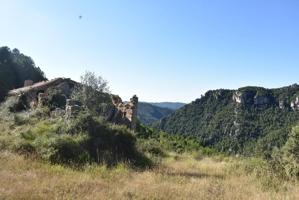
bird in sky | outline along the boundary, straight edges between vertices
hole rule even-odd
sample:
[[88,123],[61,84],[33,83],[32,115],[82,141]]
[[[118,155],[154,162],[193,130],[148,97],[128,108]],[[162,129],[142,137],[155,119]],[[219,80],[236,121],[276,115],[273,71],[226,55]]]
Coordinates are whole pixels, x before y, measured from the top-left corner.
[[82,15],[81,16],[80,14],[79,19],[82,19]]

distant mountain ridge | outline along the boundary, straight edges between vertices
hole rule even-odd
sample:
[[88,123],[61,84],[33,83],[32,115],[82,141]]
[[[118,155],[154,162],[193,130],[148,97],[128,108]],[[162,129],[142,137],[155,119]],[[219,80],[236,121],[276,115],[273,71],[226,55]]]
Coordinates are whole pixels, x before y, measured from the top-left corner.
[[137,116],[141,123],[148,125],[149,125],[167,116],[174,111],[174,110],[153,105],[150,103],[144,102],[140,102],[138,103]]
[[216,147],[219,151],[249,153],[256,152],[271,152],[273,148],[282,146],[286,141],[290,127],[299,121],[299,86],[295,84],[287,87],[272,89],[268,89],[260,87],[246,87],[235,90],[229,90],[223,89],[208,91],[205,95],[189,104],[188,104],[164,118],[157,124],[157,128],[172,134],[179,134],[196,137],[204,146]]
[[185,105],[186,105],[185,103],[177,102],[148,102],[151,104],[155,106],[157,106],[163,108],[167,108],[172,110],[176,110],[184,106]]

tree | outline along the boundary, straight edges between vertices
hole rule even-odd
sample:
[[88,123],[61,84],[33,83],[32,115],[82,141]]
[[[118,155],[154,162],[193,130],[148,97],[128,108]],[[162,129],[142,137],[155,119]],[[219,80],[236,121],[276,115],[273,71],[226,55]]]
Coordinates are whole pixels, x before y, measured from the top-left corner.
[[0,102],[3,100],[7,92],[12,89],[21,87],[24,85],[24,81],[29,79],[35,82],[46,80],[46,78],[44,74],[40,68],[36,66],[34,62],[30,57],[23,54],[17,49],[13,49],[12,51],[7,47],[0,47]]
[[284,146],[283,145],[282,152],[282,157],[284,168],[288,176],[293,177],[299,177],[299,125],[293,128],[290,134],[289,138]]
[[72,98],[80,101],[83,105],[86,108],[90,111],[94,113],[98,113],[101,112],[102,104],[105,103],[111,103],[110,93],[108,85],[108,82],[101,77],[96,75],[92,72],[86,71],[84,75],[81,76],[81,84],[78,84],[75,89],[72,95]]

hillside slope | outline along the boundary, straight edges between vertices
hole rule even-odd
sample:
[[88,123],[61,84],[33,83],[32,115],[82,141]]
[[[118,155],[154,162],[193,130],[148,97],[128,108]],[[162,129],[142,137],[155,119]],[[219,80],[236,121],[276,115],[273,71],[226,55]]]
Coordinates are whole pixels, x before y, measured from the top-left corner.
[[268,89],[257,87],[247,87],[236,90],[226,90],[222,89],[213,91],[209,91],[201,98],[196,100],[173,113],[160,121],[157,127],[169,133],[176,134],[180,134],[197,137],[200,142],[206,146],[213,146],[219,150],[228,152],[257,153],[262,153],[269,154],[273,147],[280,147],[285,143],[290,127],[299,120],[299,85],[294,85],[277,89]]
[[185,103],[177,102],[152,102],[149,104],[151,104],[158,107],[171,109],[172,110],[176,110],[184,106],[185,105],[186,105]]
[[163,118],[167,116],[171,113],[173,112],[173,110],[152,105],[151,103],[141,102],[140,103],[139,101],[138,106],[137,116],[141,123],[148,125]]

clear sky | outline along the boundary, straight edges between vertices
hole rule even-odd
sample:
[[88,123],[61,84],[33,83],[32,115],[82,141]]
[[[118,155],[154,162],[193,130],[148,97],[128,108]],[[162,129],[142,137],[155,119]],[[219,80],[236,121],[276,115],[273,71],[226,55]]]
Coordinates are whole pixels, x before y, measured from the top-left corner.
[[189,102],[199,97],[209,89],[226,88],[233,89],[249,85],[255,85],[267,87],[278,87],[292,84],[299,81],[299,0],[117,0],[25,0],[0,0],[0,46],[7,46],[18,49],[25,54],[30,55],[46,74],[48,78],[61,77],[69,77],[78,81],[81,74],[86,70],[93,71],[107,79],[113,93],[118,94],[125,100],[129,99],[133,94],[137,94],[142,101],[176,101]]

